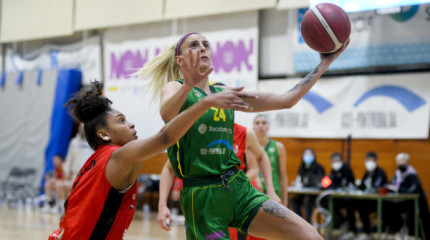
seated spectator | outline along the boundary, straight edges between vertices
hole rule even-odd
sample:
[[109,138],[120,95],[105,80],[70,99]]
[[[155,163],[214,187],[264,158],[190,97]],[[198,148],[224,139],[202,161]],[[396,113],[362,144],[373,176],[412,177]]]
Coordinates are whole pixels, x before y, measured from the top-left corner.
[[[345,189],[349,187],[354,186],[354,177],[353,173],[348,164],[344,163],[343,156],[339,153],[335,152],[330,157],[331,161],[332,169],[329,176],[332,182],[328,189]],[[348,226],[348,232],[338,239],[341,240],[354,239],[356,233],[355,218],[354,211],[355,213],[355,208],[351,199],[334,199],[333,203],[335,207],[334,208],[334,214],[333,219],[335,227],[340,225],[344,223],[346,218]],[[342,209],[346,209],[346,217],[342,213]]]
[[[78,173],[86,161],[94,152],[89,145],[85,137],[84,128],[84,124],[79,122],[78,130],[77,134],[71,141],[69,145],[68,152],[66,157],[65,166],[65,175],[64,181],[57,183],[57,196],[59,203],[64,203],[66,199],[72,188],[72,185]],[[59,204],[60,213],[64,213],[64,206]]]
[[[387,183],[387,177],[385,171],[379,167],[377,162],[378,158],[377,154],[373,152],[368,152],[365,157],[364,166],[365,164],[366,171],[358,188],[368,193],[374,193],[378,191],[378,189],[386,185]],[[356,203],[357,209],[359,213],[361,221],[363,225],[363,234],[357,239],[362,240],[369,240],[371,239],[370,235],[371,231],[370,224],[370,213],[376,212],[376,204],[374,200],[359,200],[359,203],[357,200]]]
[[68,152],[66,158],[66,162],[65,168],[68,180],[69,178],[72,184],[76,176],[86,161],[94,152],[89,145],[85,137],[84,128],[84,123],[79,123],[78,131],[75,137],[71,141],[69,145]]
[[[399,153],[396,158],[397,169],[392,179],[391,184],[387,185],[387,188],[391,191],[398,193],[415,193],[419,194],[419,214],[421,223],[420,226],[423,226],[421,230],[421,239],[430,239],[430,217],[426,194],[423,189],[420,181],[417,175],[417,171],[410,165],[410,156],[406,153]],[[388,202],[385,207],[386,211],[384,211],[384,221],[387,225],[390,233],[399,232],[404,221],[402,215],[406,216],[406,224],[409,231],[409,235],[413,235],[414,231],[414,209],[413,202],[408,200],[398,202]]]
[[[298,169],[298,173],[295,185],[297,187],[304,187],[321,188],[321,179],[325,176],[325,172],[323,167],[318,163],[314,150],[311,148],[307,148],[303,150],[302,158],[302,162]],[[301,208],[304,207],[305,213],[305,220],[311,223],[315,200],[317,196],[313,195],[303,195],[301,194],[296,196],[291,199],[292,203],[293,209],[298,215],[302,216]]]
[[44,188],[47,200],[47,202],[45,203],[43,211],[46,212],[50,212],[55,213],[59,212],[59,207],[60,205],[64,205],[64,202],[60,202],[53,196],[52,191],[55,190],[57,195],[58,193],[57,189],[61,187],[63,183],[64,177],[65,177],[63,164],[63,157],[59,155],[56,155],[53,157],[54,171],[45,175],[45,183]]

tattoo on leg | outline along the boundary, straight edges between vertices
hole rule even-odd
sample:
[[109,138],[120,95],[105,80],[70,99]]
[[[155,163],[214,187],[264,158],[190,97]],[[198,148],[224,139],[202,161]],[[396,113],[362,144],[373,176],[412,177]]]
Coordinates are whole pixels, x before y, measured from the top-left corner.
[[318,70],[320,69],[316,68],[311,72],[302,80],[298,83],[291,89],[287,92],[290,92],[294,91],[300,87],[304,86],[308,84],[313,81],[314,75],[320,71]]
[[262,206],[263,210],[264,211],[269,214],[282,219],[287,219],[288,216],[291,215],[290,210],[281,205],[271,200],[267,200],[269,201],[264,202]]

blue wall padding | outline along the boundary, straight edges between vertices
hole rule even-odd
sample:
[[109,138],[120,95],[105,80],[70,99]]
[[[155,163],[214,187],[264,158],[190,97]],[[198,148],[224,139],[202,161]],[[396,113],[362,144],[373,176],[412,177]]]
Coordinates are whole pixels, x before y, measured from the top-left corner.
[[19,74],[16,81],[16,85],[21,85],[23,80],[23,72],[19,72]]
[[41,70],[38,71],[37,82],[37,86],[40,86],[42,81],[43,71]]
[[44,178],[45,174],[53,170],[53,157],[56,155],[60,155],[65,159],[70,141],[73,133],[74,122],[67,109],[64,105],[80,88],[82,75],[80,71],[76,70],[64,69],[63,70],[59,70],[57,80],[56,90],[54,100],[51,120],[50,135],[48,144],[45,153],[45,166],[44,173],[42,176],[42,182],[41,186],[44,186]]
[[7,72],[2,72],[0,80],[0,87],[3,87],[5,83],[6,73]]

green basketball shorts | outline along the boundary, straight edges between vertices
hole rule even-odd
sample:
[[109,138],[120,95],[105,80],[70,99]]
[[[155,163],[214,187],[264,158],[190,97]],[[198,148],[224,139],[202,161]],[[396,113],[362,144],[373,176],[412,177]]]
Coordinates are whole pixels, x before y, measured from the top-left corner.
[[241,170],[233,169],[220,176],[208,178],[192,179],[184,179],[184,186],[181,192],[181,205],[185,218],[185,223],[187,239],[230,239],[228,227],[232,227],[247,235],[249,226],[263,203],[270,198],[261,193],[254,188],[249,181],[248,177]]

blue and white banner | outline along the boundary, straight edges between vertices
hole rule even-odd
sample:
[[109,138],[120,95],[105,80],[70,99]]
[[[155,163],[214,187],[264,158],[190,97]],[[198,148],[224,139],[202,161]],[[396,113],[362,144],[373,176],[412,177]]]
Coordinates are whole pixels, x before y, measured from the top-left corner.
[[[374,11],[358,12],[348,13],[351,23],[352,30],[350,35],[351,43],[342,55],[330,66],[330,70],[352,69],[359,68],[383,66],[392,66],[424,63],[428,64],[430,60],[430,4],[402,7],[401,13],[382,15],[377,15]],[[309,48],[303,40],[300,34],[300,24],[306,9],[300,9],[298,14],[299,20],[294,36],[297,40],[294,49],[294,70],[300,72],[307,72],[313,69],[320,61],[318,53]]]
[[[323,79],[319,80],[309,93],[292,108],[288,110],[266,112],[271,124],[270,135],[277,137],[323,138],[346,138],[351,134],[352,138],[367,139],[428,139],[430,110],[430,84],[428,80],[429,74],[397,74],[382,76],[363,76]],[[261,81],[258,88],[263,91],[281,93],[294,86],[298,80],[277,80],[275,81]]]
[[90,84],[90,80],[102,80],[101,75],[101,55],[100,38],[96,36],[80,42],[66,45],[57,45],[49,44],[24,55],[18,55],[10,48],[6,48],[5,65],[5,72],[16,72],[37,70],[58,69],[79,69],[82,73],[82,84]]
[[[168,36],[164,37],[129,41],[130,40],[118,41],[117,39],[119,34],[124,34],[119,30],[113,29],[106,32],[104,40],[104,57],[105,93],[114,103],[114,107],[124,112],[130,120],[136,124],[139,137],[149,136],[156,133],[164,124],[161,119],[159,112],[159,107],[158,102],[152,101],[152,93],[148,92],[145,86],[146,82],[130,75],[147,63],[164,49],[176,43],[181,36]],[[210,82],[222,82],[230,86],[245,86],[247,90],[255,90],[257,85],[258,73],[257,55],[258,53],[258,29],[256,26],[248,28],[208,32],[201,33],[207,37],[211,45],[212,59],[214,70],[209,77]],[[243,114],[235,115],[242,124],[252,123],[252,116]]]

